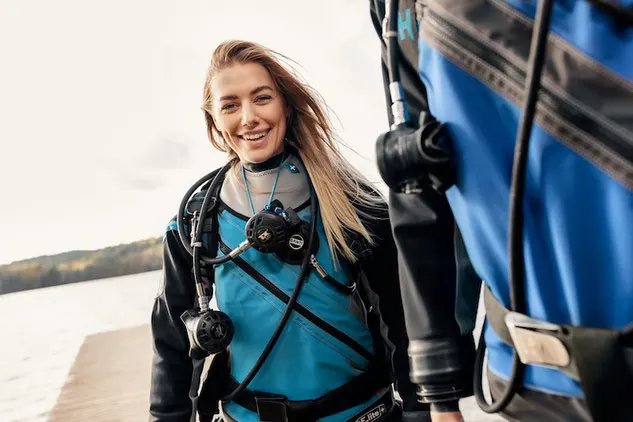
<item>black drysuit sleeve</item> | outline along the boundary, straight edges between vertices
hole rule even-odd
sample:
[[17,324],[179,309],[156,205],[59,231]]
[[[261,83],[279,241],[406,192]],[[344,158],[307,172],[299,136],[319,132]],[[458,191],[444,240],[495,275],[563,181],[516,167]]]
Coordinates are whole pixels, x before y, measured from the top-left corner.
[[154,353],[151,374],[150,401],[150,422],[189,422],[192,418],[193,409],[190,391],[192,384],[193,363],[189,355],[189,342],[184,325],[180,319],[182,313],[193,306],[195,295],[195,286],[191,277],[191,260],[181,244],[176,231],[170,229],[165,235],[163,251],[163,264],[161,288],[155,300],[151,318],[152,337]]
[[410,366],[407,354],[408,340],[405,324],[398,277],[398,260],[396,247],[391,230],[386,204],[384,209],[380,210],[376,209],[372,210],[376,218],[371,222],[366,222],[375,241],[370,257],[363,262],[362,266],[371,290],[378,298],[377,303],[379,312],[384,326],[381,333],[385,342],[389,346],[391,355],[391,362],[395,377],[395,387],[402,399],[404,412],[427,412],[430,407],[417,401],[416,387],[409,378]]
[[[402,194],[391,191],[389,196],[391,224],[398,251],[399,277],[407,330],[410,341],[409,350],[412,369],[412,380],[425,389],[451,390],[453,386],[461,390],[454,399],[472,394],[472,374],[474,359],[474,346],[471,333],[473,328],[480,281],[472,269],[463,247],[456,248],[456,241],[461,242],[447,198],[430,189],[420,194]],[[419,113],[427,108],[426,91],[417,71],[417,23],[415,19],[415,2],[411,0],[399,0],[399,23],[404,22],[408,25],[399,31],[400,58],[399,63],[400,77],[412,120],[417,120]],[[382,69],[390,124],[393,120],[389,107],[390,103],[386,45],[381,35],[385,6],[384,0],[369,0],[372,21],[381,41]],[[456,296],[458,283],[462,292],[467,292],[469,297],[458,300]],[[456,311],[456,302],[468,305]],[[409,25],[408,16],[413,16],[415,24]],[[425,397],[429,401],[435,401],[433,397]]]
[[[474,325],[479,282],[472,271],[465,271],[463,259],[458,268],[455,255],[454,220],[444,197],[431,191],[418,195],[390,193],[390,211],[392,227],[398,248],[398,259],[402,299],[408,335],[410,339],[409,352],[412,368],[412,380],[426,389],[458,390],[453,399],[472,395],[472,379],[474,360],[474,344],[471,332]],[[460,283],[469,288],[465,302],[469,304],[468,315],[460,315],[465,322],[461,330],[457,318],[459,313],[456,308],[457,281],[461,277]]]

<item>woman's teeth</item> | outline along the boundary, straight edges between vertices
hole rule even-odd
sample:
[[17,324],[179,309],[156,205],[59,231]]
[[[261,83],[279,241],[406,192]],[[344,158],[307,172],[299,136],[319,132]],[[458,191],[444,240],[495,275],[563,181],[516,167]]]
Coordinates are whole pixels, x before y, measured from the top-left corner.
[[265,131],[257,134],[242,135],[243,139],[251,141],[256,140],[263,138],[268,132],[269,131]]

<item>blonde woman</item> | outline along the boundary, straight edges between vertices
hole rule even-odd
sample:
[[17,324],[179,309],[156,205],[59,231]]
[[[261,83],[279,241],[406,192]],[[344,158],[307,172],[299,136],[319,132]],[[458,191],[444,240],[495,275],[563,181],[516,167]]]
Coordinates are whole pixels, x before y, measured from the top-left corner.
[[[155,302],[152,318],[154,351],[150,405],[151,422],[194,421],[197,412],[204,421],[214,416],[225,421],[376,421],[428,421],[427,407],[417,402],[415,389],[408,379],[407,341],[398,284],[396,248],[392,239],[386,207],[380,195],[340,154],[321,99],[286,66],[281,56],[255,43],[228,40],[215,49],[204,88],[203,107],[212,146],[228,153],[228,164],[211,175],[199,194],[186,195],[187,202],[167,230],[164,245],[163,287]],[[193,327],[198,320],[180,315],[198,316],[206,313],[226,317],[234,333],[219,350],[206,349]],[[198,379],[203,356],[214,354],[212,364],[198,397]],[[214,294],[220,313],[206,310],[206,297]],[[275,248],[261,246],[279,233],[284,240]],[[394,401],[392,382],[404,402]],[[203,233],[192,241],[183,233]],[[202,248],[200,257],[191,251]],[[203,209],[209,218],[199,217]]]

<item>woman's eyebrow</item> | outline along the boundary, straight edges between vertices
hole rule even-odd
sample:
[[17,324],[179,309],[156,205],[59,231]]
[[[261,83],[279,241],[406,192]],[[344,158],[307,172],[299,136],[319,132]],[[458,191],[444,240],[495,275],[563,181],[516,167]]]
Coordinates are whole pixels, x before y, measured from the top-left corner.
[[238,99],[237,95],[227,95],[219,98],[219,101],[231,100],[235,100]]
[[[263,85],[257,87],[250,92],[251,96],[265,90],[269,90],[273,91],[273,88],[267,85]],[[234,100],[238,99],[238,95],[226,95],[219,98],[219,101]]]
[[263,85],[253,89],[250,93],[250,95],[254,95],[262,91],[267,89],[272,91],[274,89],[267,85]]

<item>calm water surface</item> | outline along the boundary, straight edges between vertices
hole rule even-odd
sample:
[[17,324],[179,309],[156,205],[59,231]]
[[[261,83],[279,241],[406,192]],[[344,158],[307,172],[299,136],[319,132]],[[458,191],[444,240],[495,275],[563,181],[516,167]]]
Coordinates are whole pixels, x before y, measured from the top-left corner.
[[0,422],[44,422],[55,403],[78,351],[86,336],[91,334],[148,324],[154,297],[158,290],[160,271],[151,272],[10,294],[0,296]]

